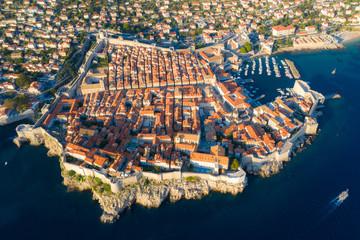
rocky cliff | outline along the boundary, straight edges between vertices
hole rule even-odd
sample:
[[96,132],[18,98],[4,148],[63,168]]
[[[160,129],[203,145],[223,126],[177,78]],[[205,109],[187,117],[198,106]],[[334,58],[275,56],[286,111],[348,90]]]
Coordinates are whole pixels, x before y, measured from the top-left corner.
[[256,175],[260,175],[262,177],[269,177],[276,174],[280,172],[281,169],[283,169],[283,162],[281,161],[269,161],[259,166],[250,164],[246,165],[246,172],[250,174]]
[[29,142],[31,146],[36,146],[45,145],[45,147],[49,149],[48,154],[48,156],[60,156],[63,152],[63,148],[56,138],[52,136],[48,133],[42,128],[41,127],[37,128],[35,128],[31,125],[25,124],[20,124],[16,129],[17,134],[18,136],[13,140],[15,144],[19,147],[25,142]]
[[276,174],[280,172],[281,169],[283,169],[283,162],[281,161],[272,161],[274,162],[269,162],[263,165],[259,171],[258,174],[263,177],[269,177]]
[[[71,176],[65,171],[64,165],[61,164],[63,180],[63,184],[68,187],[68,191],[81,191],[90,190],[93,194],[93,199],[98,201],[104,212],[101,218],[101,222],[114,222],[120,215],[124,211],[133,204],[137,203],[147,207],[159,207],[165,199],[175,202],[183,198],[188,199],[199,199],[207,195],[212,191],[218,191],[224,193],[238,194],[243,191],[246,185],[233,185],[222,181],[200,180],[189,181],[177,179],[178,180],[165,180],[160,183],[144,178],[134,185],[124,187],[119,193],[113,193],[109,191],[104,191],[96,181],[88,177],[83,177],[75,174]],[[18,137],[14,139],[14,143],[20,148],[23,143],[28,142],[34,146],[44,145],[49,149],[48,156],[61,156],[63,153],[63,148],[56,138],[52,136],[40,127],[35,129],[32,125],[22,124],[16,128]]]
[[130,206],[135,203],[148,207],[158,207],[167,199],[173,202],[177,201],[183,198],[188,199],[199,199],[207,195],[212,191],[219,191],[223,193],[229,193],[236,194],[243,191],[245,186],[241,185],[231,185],[224,182],[217,181],[195,180],[197,181],[175,180],[166,180],[160,183],[146,179],[141,179],[138,184],[124,187],[119,194],[111,193],[100,193],[94,189],[94,183],[88,179],[84,181],[78,181],[73,177],[69,177],[64,171],[62,174],[64,178],[63,184],[69,187],[69,190],[91,190],[93,193],[93,199],[97,200],[104,211],[101,217],[101,222],[113,222]]

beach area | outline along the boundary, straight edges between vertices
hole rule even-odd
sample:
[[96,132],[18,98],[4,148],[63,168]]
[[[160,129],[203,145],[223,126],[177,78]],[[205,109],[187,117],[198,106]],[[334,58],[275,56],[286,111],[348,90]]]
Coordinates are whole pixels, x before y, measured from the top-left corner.
[[315,46],[309,47],[288,47],[280,48],[271,55],[273,55],[285,53],[296,52],[316,51],[321,50],[334,50],[343,49],[345,48],[342,44],[338,43],[330,43],[332,44],[320,45],[320,44]]
[[332,36],[338,39],[341,44],[360,38],[360,31],[343,31],[339,32],[332,34]]
[[345,48],[343,44],[360,38],[360,31],[342,31],[331,34],[330,35],[338,41],[337,43],[317,44],[310,46],[309,45],[301,47],[302,46],[292,47],[283,47],[273,52],[273,55],[285,53],[296,52],[314,51],[323,50],[336,50],[343,49]]

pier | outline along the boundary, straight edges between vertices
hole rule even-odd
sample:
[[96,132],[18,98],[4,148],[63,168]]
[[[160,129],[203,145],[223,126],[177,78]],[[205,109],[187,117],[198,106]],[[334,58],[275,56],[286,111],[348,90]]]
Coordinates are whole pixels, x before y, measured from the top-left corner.
[[285,59],[286,62],[289,66],[292,73],[294,77],[294,78],[298,79],[300,78],[300,74],[295,66],[294,62],[287,59]]

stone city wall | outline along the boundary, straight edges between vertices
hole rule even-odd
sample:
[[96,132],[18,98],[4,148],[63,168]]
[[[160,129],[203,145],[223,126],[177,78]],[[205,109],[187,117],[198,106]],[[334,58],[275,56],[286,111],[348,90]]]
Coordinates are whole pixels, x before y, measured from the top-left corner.
[[203,180],[210,181],[222,181],[226,182],[230,184],[240,184],[245,182],[246,180],[245,174],[243,177],[236,177],[232,178],[227,175],[218,175],[218,176],[210,174],[203,173],[183,172],[177,171],[175,172],[165,173],[161,173],[157,174],[155,173],[143,172],[142,174],[143,176],[152,180],[159,181],[177,179],[182,180],[180,179],[184,179],[188,177],[198,177]]
[[101,179],[102,182],[105,183],[109,184],[111,187],[111,191],[115,193],[119,193],[121,190],[123,185],[122,181],[117,181],[119,180],[113,181],[105,176],[106,175],[96,170],[87,168],[81,168],[77,165],[63,161],[63,164],[65,171],[69,171],[73,170],[74,171],[78,174],[85,176],[89,176],[93,178],[97,178]]
[[4,118],[0,118],[0,126],[1,126],[13,123],[17,121],[23,120],[24,119],[29,118],[33,116],[34,112],[34,111],[30,109],[20,114],[15,115],[15,116]]

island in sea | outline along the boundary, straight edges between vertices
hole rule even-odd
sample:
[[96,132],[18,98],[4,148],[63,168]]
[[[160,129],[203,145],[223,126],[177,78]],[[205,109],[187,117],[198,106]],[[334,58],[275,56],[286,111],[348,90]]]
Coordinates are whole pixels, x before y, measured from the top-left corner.
[[[230,77],[224,70],[224,58],[229,63],[237,57],[212,47],[199,52],[174,50],[110,37],[100,34],[95,45],[87,55],[76,79],[58,90],[54,101],[34,125],[20,124],[16,129],[18,136],[14,141],[20,148],[22,143],[29,141],[31,145],[45,145],[49,150],[48,155],[59,157],[64,184],[71,190],[92,190],[94,200],[98,200],[104,212],[101,218],[102,222],[113,222],[129,207],[135,203],[150,207],[159,207],[164,200],[177,201],[181,199],[199,199],[213,191],[235,194],[241,193],[247,184],[246,173],[266,177],[276,174],[298,149],[311,142],[318,130],[317,118],[321,113],[318,109],[326,100],[322,94],[311,89],[307,82],[296,80],[292,88],[267,104],[261,104],[246,87],[244,83],[252,80]],[[281,61],[287,77],[292,78],[292,72],[299,76],[294,63]],[[273,73],[280,75],[278,63],[272,57]],[[272,73],[269,67],[270,61],[267,57],[265,62],[268,74]],[[253,72],[257,63],[253,59]],[[248,64],[244,70],[248,72]]]

